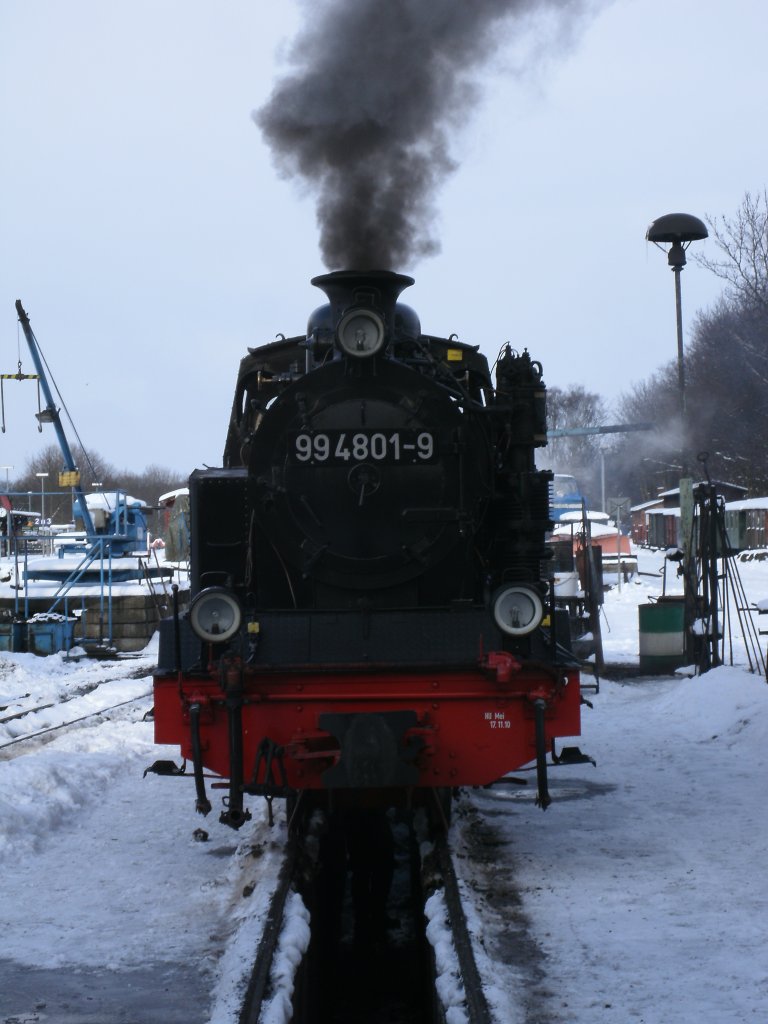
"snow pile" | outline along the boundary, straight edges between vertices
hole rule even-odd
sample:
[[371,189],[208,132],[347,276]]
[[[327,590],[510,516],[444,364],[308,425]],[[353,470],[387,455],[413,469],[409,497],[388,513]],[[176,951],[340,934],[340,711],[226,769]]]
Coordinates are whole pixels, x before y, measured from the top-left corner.
[[113,753],[84,757],[80,754],[58,750],[44,750],[35,757],[20,758],[2,766],[3,785],[0,791],[0,819],[3,825],[0,835],[0,854],[6,859],[26,856],[35,851],[42,851],[52,833],[77,819],[77,814],[93,803],[94,794],[106,790],[122,771],[122,762]]
[[436,972],[436,989],[445,1013],[446,1024],[467,1024],[468,1018],[465,1009],[465,999],[456,952],[451,934],[444,894],[441,890],[437,890],[428,899],[425,905],[425,915],[428,921],[426,932],[427,938],[433,948]]
[[[309,914],[299,893],[291,893],[286,903],[283,926],[270,977],[273,994],[260,1016],[260,1024],[289,1024],[293,1018],[292,1000],[296,973],[309,946],[310,939]],[[215,1017],[211,1024],[217,1024]]]
[[[254,809],[254,820],[244,830],[227,877],[227,885],[234,895],[227,906],[221,908],[221,918],[226,920],[229,936],[222,956],[218,963],[214,983],[210,1024],[236,1024],[241,1006],[253,968],[254,955],[259,945],[273,892],[276,887],[287,831],[285,825],[268,828],[264,804],[259,802]],[[308,914],[300,898],[289,899],[286,909],[286,917],[290,927],[280,941],[278,978],[273,974],[273,982],[277,985],[275,1005],[290,1004],[295,966],[301,959],[309,941]],[[273,1024],[282,1019],[277,1015]]]

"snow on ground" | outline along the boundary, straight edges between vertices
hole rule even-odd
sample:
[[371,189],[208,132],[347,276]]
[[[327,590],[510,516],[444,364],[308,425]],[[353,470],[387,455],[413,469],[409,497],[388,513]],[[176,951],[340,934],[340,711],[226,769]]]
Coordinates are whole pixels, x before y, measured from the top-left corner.
[[[100,992],[102,1021],[128,1020],[140,1024],[172,1019],[136,996],[134,974],[144,967],[157,968],[175,991],[173,1000],[188,1024],[209,1020],[209,992],[219,974],[230,988],[243,980],[248,949],[234,949],[221,961],[221,954],[240,922],[250,918],[241,938],[246,944],[260,927],[270,896],[267,880],[277,872],[283,835],[268,828],[259,803],[253,808],[255,820],[238,835],[195,814],[192,778],[169,779],[142,773],[156,758],[178,758],[176,750],[153,745],[153,723],[141,719],[151,707],[151,676],[126,680],[126,672],[151,672],[157,653],[151,647],[139,660],[70,663],[62,655],[40,658],[25,654],[0,654],[0,719],[26,707],[71,696],[69,703],[35,713],[36,729],[145,694],[130,714],[62,736],[31,753],[4,762],[7,741],[22,732],[20,719],[0,725],[0,845],[3,867],[0,882],[4,927],[0,939],[0,1020],[47,1021],[66,1020],[68,997],[51,971],[60,971],[63,986],[67,968],[85,976],[85,989]],[[211,832],[211,842],[196,842],[192,832],[203,825]],[[129,1001],[136,1007],[132,1017],[119,1015]],[[29,975],[29,968],[45,968],[45,975]],[[222,992],[223,1013],[230,1002]]]
[[[736,663],[696,678],[666,677],[602,682],[592,710],[585,708],[580,746],[598,762],[551,771],[552,806],[545,814],[533,806],[533,785],[466,793],[457,809],[453,836],[492,1008],[500,1024],[625,1024],[733,1024],[765,1018],[768,1007],[768,882],[763,867],[768,851],[768,822],[764,809],[768,754],[768,687],[762,677],[748,673],[737,639]],[[176,751],[152,746],[152,724],[140,719],[152,700],[147,695],[108,723],[70,732],[11,761],[1,746],[21,730],[18,722],[0,723],[0,889],[5,927],[0,938],[0,1021],[101,1021],[230,1023],[249,958],[258,940],[275,876],[285,827],[268,828],[261,802],[253,801],[254,820],[238,834],[195,814],[192,780],[143,776],[145,766]],[[0,653],[0,719],[26,707],[73,696],[63,708],[37,711],[39,726],[150,692],[153,651],[136,660],[108,664]],[[637,606],[660,593],[661,578],[650,574],[607,594],[603,621],[607,661],[637,662]],[[768,562],[738,565],[751,601],[768,597]],[[73,1016],[57,984],[82,982],[81,999],[101,999],[99,1014]],[[146,1003],[159,978],[179,1014]],[[660,553],[641,552],[641,571],[657,574],[664,558]],[[192,831],[201,826],[210,831],[210,842],[195,842]],[[300,906],[294,915],[298,945],[304,932]],[[672,567],[666,590],[679,589]]]
[[[763,677],[745,671],[743,655],[738,665],[719,668],[696,678],[666,677],[602,682],[592,710],[584,708],[581,746],[598,764],[551,770],[552,805],[545,814],[533,807],[534,788],[501,788],[472,793],[460,804],[453,840],[462,854],[463,885],[475,905],[475,928],[485,955],[483,967],[500,1021],[665,1024],[740,1024],[768,1017],[768,881],[763,867],[768,857],[768,818],[764,808],[768,779],[768,687]],[[642,577],[606,598],[606,613],[612,629],[606,644],[609,660],[637,660],[636,607],[659,589],[655,581]],[[768,575],[761,562],[738,566],[751,599],[768,595]],[[524,951],[526,966],[509,973],[504,964]],[[510,1009],[522,990],[527,991],[527,1009],[516,1014]],[[653,562],[654,553],[642,553],[641,568]],[[488,846],[494,853],[488,864],[483,850]],[[521,903],[512,895],[519,886]]]

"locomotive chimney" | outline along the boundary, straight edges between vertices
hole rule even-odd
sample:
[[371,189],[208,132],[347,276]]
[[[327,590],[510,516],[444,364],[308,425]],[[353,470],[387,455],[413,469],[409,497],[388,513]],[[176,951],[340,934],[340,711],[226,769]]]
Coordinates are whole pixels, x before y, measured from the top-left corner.
[[400,292],[414,283],[414,279],[409,276],[383,270],[362,271],[347,270],[333,272],[315,277],[310,281],[313,285],[323,290],[330,301],[332,319],[334,323],[338,322],[345,311],[351,307],[360,305],[375,309],[384,316],[386,322],[393,325],[395,317],[395,309]]

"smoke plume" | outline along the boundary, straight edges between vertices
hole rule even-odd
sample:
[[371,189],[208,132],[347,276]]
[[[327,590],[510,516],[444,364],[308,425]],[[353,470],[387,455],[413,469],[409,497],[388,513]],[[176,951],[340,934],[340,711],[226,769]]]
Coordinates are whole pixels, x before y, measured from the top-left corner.
[[278,169],[285,177],[300,177],[316,196],[322,258],[328,268],[400,268],[439,251],[434,204],[437,189],[457,167],[448,142],[465,121],[479,99],[478,75],[515,25],[535,11],[573,12],[583,7],[581,0],[307,0],[307,23],[291,49],[291,71],[277,83],[267,103],[253,117],[272,149]]

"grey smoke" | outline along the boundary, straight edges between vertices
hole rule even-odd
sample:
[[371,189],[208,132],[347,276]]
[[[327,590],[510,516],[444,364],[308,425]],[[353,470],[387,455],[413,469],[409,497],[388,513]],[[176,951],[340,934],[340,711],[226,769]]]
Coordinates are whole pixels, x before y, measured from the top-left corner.
[[580,12],[583,0],[314,0],[306,3],[306,24],[291,48],[292,71],[278,81],[267,103],[253,117],[272,149],[279,171],[287,177],[299,177],[316,193],[321,252],[327,268],[399,269],[440,251],[434,229],[436,191],[458,165],[449,148],[452,137],[463,124],[479,100],[478,76],[519,19],[535,11]]

